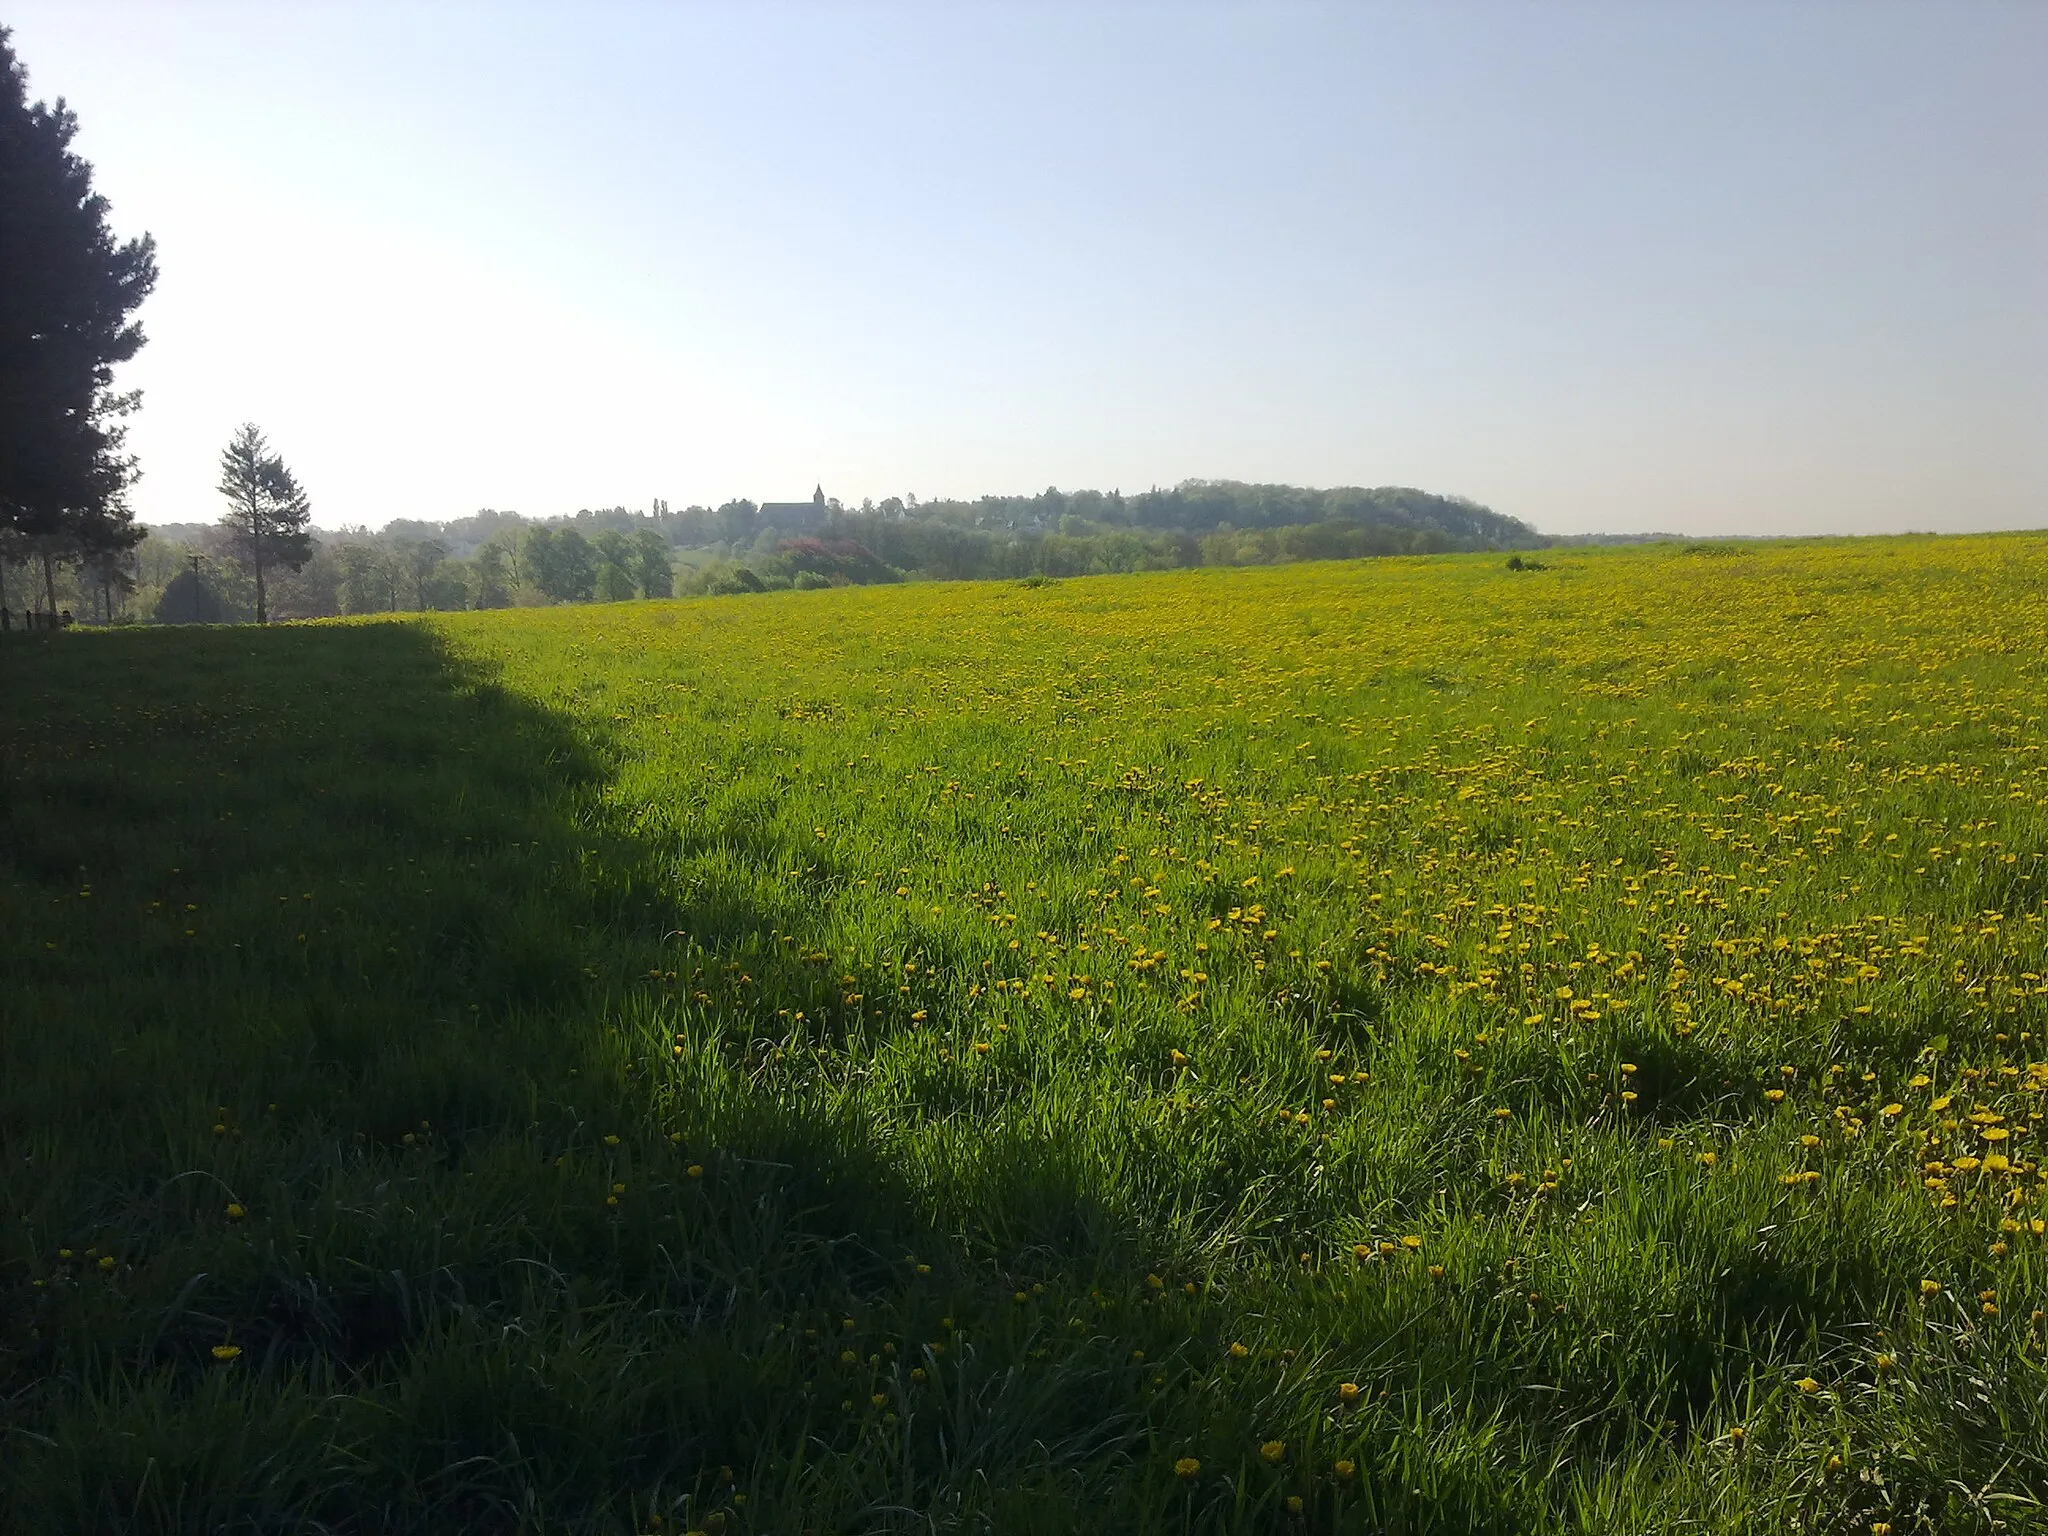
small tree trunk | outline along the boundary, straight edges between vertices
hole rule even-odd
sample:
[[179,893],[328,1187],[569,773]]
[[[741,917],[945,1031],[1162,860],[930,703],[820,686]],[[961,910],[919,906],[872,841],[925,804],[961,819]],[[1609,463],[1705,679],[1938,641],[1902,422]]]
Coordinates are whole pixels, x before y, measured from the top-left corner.
[[259,625],[267,624],[267,610],[262,539],[262,527],[260,510],[251,507],[251,548],[256,586],[256,620]]
[[57,605],[54,590],[54,560],[47,550],[42,553],[42,563],[45,582],[45,594],[52,625],[54,628],[57,611]]

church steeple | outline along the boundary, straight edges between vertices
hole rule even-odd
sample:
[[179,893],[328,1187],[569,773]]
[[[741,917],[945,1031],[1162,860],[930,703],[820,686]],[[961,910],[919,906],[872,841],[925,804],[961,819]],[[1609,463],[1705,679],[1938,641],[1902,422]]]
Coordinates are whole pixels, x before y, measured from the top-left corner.
[[814,490],[812,501],[814,506],[823,509],[826,500],[820,483]]

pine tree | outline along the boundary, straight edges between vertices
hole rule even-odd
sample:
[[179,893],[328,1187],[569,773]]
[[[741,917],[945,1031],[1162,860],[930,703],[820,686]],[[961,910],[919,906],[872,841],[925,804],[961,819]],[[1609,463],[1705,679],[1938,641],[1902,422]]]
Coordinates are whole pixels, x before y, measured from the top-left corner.
[[251,570],[256,590],[257,623],[267,623],[266,570],[281,565],[297,572],[312,555],[309,500],[279,456],[271,452],[264,434],[254,423],[246,423],[239,428],[222,454],[219,490],[231,507],[221,520],[235,558]]
[[147,235],[118,245],[107,226],[108,202],[91,189],[92,167],[69,149],[78,123],[61,98],[53,105],[28,102],[26,72],[0,27],[0,527],[36,538],[53,558],[76,559],[127,548],[140,537],[123,495],[137,474],[119,423],[139,397],[112,391],[112,367],[133,357],[145,338],[130,316],[153,288],[157,274],[152,240]]

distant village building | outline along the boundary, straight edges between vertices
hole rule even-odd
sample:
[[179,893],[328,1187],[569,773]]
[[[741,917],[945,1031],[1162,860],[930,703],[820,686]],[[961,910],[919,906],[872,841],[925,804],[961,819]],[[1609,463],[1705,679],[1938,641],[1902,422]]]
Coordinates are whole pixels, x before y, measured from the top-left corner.
[[809,501],[789,503],[762,503],[757,514],[760,524],[772,526],[781,533],[824,528],[827,516],[827,502],[820,484]]

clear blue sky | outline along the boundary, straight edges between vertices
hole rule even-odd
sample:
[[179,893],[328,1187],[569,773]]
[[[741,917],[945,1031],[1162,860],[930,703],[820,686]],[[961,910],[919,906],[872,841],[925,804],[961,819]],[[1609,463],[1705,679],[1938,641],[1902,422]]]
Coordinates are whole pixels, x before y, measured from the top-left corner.
[[1285,5],[176,5],[17,0],[8,17],[36,95],[68,97],[120,231],[157,235],[163,280],[142,314],[152,341],[124,377],[147,392],[134,432],[145,520],[212,519],[215,458],[236,423],[258,421],[311,490],[322,525],[733,497],[948,495],[1165,484],[1190,476],[1427,488],[1469,495],[1551,531],[1817,532],[2048,526],[2048,3]]

